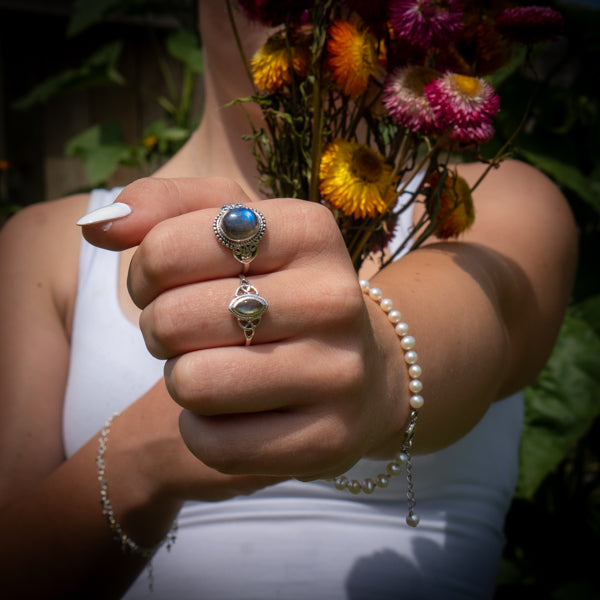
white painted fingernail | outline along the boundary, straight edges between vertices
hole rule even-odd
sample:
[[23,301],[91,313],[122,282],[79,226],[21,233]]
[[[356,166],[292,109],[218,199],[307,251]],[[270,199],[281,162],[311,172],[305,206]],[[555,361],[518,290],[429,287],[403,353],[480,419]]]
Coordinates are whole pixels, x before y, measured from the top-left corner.
[[126,204],[117,202],[111,204],[95,210],[85,215],[77,221],[77,225],[81,226],[111,221],[122,218],[130,214],[132,210],[130,206]]

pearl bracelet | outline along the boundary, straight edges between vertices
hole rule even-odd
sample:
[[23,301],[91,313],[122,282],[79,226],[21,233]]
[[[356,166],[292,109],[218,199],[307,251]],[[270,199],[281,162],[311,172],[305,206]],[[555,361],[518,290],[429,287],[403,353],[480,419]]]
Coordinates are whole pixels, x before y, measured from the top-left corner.
[[411,453],[419,409],[424,405],[424,400],[421,394],[423,387],[420,377],[422,373],[421,367],[417,364],[418,356],[415,350],[415,339],[412,335],[408,335],[409,326],[401,320],[401,312],[393,308],[393,301],[383,297],[383,291],[376,287],[371,287],[367,280],[360,280],[359,284],[363,293],[379,305],[395,329],[396,334],[400,339],[400,345],[404,352],[404,360],[408,366],[409,382],[408,386],[410,394],[409,403],[411,410],[402,445],[400,450],[386,468],[386,472],[365,480],[350,479],[343,474],[333,479],[333,483],[338,490],[347,490],[354,494],[364,493],[369,494],[374,492],[376,488],[386,488],[389,484],[390,478],[399,475],[404,467],[406,472],[407,486],[408,514],[405,520],[409,526],[416,527],[419,522],[419,517],[414,511],[416,504],[412,471]]
[[146,548],[139,545],[126,534],[117,520],[115,516],[113,508],[108,495],[108,488],[106,478],[106,470],[104,457],[111,425],[113,420],[119,413],[115,413],[108,419],[100,433],[99,441],[96,459],[97,476],[100,488],[100,501],[103,513],[107,518],[109,526],[114,535],[114,538],[119,544],[123,553],[140,556],[146,558],[150,558],[159,547],[166,543],[167,550],[170,550],[175,542],[177,533],[177,521],[175,521],[171,529],[164,540],[153,548]]

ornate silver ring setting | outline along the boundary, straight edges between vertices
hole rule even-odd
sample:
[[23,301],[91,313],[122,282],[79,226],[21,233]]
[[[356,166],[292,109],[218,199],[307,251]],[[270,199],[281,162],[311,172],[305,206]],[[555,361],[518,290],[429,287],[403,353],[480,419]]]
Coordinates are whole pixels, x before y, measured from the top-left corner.
[[258,244],[266,230],[266,220],[263,214],[257,209],[248,207],[240,203],[234,203],[222,206],[213,223],[213,230],[220,243],[231,249],[236,260],[245,265],[243,272],[247,272],[249,264],[255,257],[258,250]]
[[229,305],[229,310],[236,318],[245,335],[245,342],[246,346],[250,345],[254,336],[256,328],[259,324],[263,315],[268,308],[268,304],[267,300],[259,295],[255,287],[251,285],[244,275],[240,275],[240,285],[236,291],[236,295],[231,301]]

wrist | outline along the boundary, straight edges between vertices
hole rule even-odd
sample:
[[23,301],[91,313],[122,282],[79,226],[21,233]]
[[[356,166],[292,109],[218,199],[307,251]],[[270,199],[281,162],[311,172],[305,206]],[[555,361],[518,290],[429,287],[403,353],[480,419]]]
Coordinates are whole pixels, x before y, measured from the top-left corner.
[[[394,308],[392,300],[384,297],[381,289],[371,286],[368,280],[360,279],[360,286],[364,295],[372,300],[386,316],[389,323],[393,326],[395,335],[399,340],[399,346],[393,352],[400,352],[408,374],[407,381],[408,394],[401,394],[395,401],[401,406],[406,405],[406,399],[408,395],[408,421],[397,443],[400,448],[384,472],[361,480],[351,479],[343,475],[335,477],[333,481],[338,490],[348,490],[355,495],[361,492],[372,494],[378,488],[384,488],[388,486],[391,478],[405,471],[407,483],[408,514],[406,518],[407,525],[415,527],[419,522],[419,516],[414,512],[415,504],[415,499],[412,474],[412,450],[418,414],[424,403],[421,393],[423,386],[420,379],[421,373],[421,368],[418,364],[418,356],[415,350],[416,341],[413,336],[409,334],[408,324],[403,321],[401,313]],[[387,351],[382,354],[387,355]]]
[[117,440],[111,439],[111,446],[115,446],[114,451],[110,453],[107,461],[107,452],[109,444],[109,436],[114,437],[113,427],[117,413],[106,422],[99,435],[96,459],[96,468],[99,486],[100,504],[108,526],[123,552],[149,558],[159,545],[166,543],[168,548],[175,542],[176,526],[175,520],[182,503],[166,495],[151,491],[153,486],[143,485],[139,476],[139,471],[126,468],[131,451],[120,451]]

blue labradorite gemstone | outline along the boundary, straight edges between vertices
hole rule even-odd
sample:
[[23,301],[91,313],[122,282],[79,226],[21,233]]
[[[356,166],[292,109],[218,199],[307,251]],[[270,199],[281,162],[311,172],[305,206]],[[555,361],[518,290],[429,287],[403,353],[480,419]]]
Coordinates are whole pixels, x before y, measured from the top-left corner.
[[250,240],[259,230],[260,225],[259,220],[253,211],[247,208],[235,208],[226,213],[223,217],[221,225],[223,233],[231,240],[241,242]]

